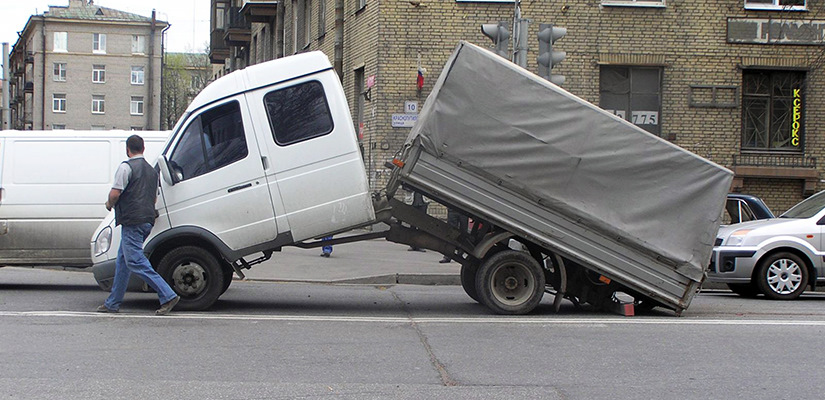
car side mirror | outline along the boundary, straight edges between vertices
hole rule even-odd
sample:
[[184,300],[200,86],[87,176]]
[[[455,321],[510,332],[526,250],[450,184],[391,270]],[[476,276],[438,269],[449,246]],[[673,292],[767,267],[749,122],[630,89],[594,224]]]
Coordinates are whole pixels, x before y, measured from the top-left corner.
[[161,177],[169,186],[173,186],[177,182],[174,178],[170,171],[168,162],[165,155],[160,155],[157,160],[160,171]]

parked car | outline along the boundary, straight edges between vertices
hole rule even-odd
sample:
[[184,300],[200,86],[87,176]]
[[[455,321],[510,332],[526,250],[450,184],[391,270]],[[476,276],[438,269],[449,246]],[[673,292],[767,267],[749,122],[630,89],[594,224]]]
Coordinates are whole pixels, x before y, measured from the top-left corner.
[[777,218],[745,222],[721,227],[718,232],[708,272],[708,281],[727,284],[733,292],[743,296],[755,296],[763,293],[768,299],[796,299],[806,288],[825,283],[825,264],[823,260],[822,241],[823,225],[825,221],[825,191],[818,193],[799,203]]
[[776,218],[764,201],[758,197],[746,194],[732,193],[728,193],[725,209],[723,212],[723,225],[733,224],[760,219]]

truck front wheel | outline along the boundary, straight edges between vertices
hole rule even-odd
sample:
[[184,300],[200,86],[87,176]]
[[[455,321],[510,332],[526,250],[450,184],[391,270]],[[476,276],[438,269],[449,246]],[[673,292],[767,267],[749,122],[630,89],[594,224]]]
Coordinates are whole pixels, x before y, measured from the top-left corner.
[[161,259],[158,269],[159,274],[169,283],[172,288],[181,298],[180,302],[177,307],[182,310],[203,310],[211,307],[222,293],[224,288],[224,274],[219,262],[212,253],[200,247],[192,246],[184,246],[172,250]]
[[537,261],[527,253],[519,251],[507,250],[494,254],[483,261],[477,273],[476,282],[477,293],[481,302],[495,312],[499,314],[526,314],[533,310],[541,301],[545,287],[545,279],[543,270]]

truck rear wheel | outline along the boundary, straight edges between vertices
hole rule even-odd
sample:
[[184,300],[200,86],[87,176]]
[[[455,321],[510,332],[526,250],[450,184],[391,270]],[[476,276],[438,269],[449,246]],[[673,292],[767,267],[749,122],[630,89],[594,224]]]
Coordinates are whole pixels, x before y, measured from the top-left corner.
[[480,302],[476,288],[476,279],[479,266],[477,263],[465,263],[467,264],[462,264],[460,272],[461,284],[465,292],[470,297],[477,302],[481,303]]
[[497,253],[485,259],[479,268],[476,279],[476,288],[481,303],[485,305],[498,314],[526,314],[533,310],[540,302],[544,293],[545,281],[543,270],[537,261],[527,253],[513,250],[506,250]]
[[183,310],[205,310],[214,304],[223,291],[224,285],[224,273],[219,262],[212,253],[200,247],[192,246],[184,246],[175,249],[166,254],[159,263],[158,272],[181,298],[177,308]]

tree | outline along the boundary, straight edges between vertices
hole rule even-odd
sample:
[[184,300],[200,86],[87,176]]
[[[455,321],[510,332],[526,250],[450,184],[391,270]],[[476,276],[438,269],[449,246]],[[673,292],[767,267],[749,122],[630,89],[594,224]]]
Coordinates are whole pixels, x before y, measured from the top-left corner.
[[165,53],[163,73],[161,115],[161,129],[167,130],[172,129],[191,101],[208,83],[211,72],[211,67],[207,53]]

